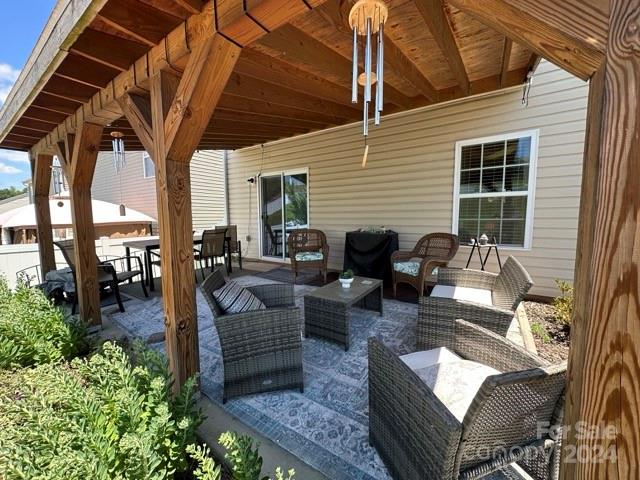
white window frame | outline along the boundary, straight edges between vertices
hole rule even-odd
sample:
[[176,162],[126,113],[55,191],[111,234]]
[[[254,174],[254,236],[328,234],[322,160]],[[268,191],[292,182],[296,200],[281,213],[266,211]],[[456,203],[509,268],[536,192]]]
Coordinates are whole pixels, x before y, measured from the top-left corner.
[[464,140],[455,143],[455,161],[452,230],[452,234],[458,234],[459,212],[460,198],[506,197],[513,196],[523,196],[524,191],[520,192],[493,192],[460,194],[461,152],[463,147],[471,145],[484,144],[526,137],[531,137],[529,165],[528,189],[526,193],[527,199],[527,207],[525,221],[524,246],[500,245],[502,249],[508,250],[525,251],[531,250],[533,238],[534,210],[536,186],[539,137],[539,129],[533,129]]
[[[280,175],[282,180],[286,175],[306,174],[307,178],[307,228],[311,228],[310,209],[310,180],[309,167],[301,167],[303,168],[270,171],[261,173],[256,177],[257,189],[257,211],[258,233],[258,238],[259,258],[272,262],[281,263],[290,263],[290,257],[281,258],[263,255],[263,239],[262,209],[262,183],[261,181],[262,177],[276,176]],[[281,201],[284,212],[284,194]]]
[[153,175],[148,175],[147,169],[146,166],[146,161],[147,157],[153,164],[153,161],[148,152],[144,151],[142,157],[143,174],[143,178],[147,179],[150,178],[155,178],[155,164],[154,166]]

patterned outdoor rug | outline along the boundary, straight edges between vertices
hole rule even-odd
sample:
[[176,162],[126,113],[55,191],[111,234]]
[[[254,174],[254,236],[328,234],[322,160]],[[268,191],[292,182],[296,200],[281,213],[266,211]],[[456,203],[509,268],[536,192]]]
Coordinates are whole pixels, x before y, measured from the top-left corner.
[[[376,313],[355,309],[351,324],[351,347],[346,353],[341,346],[315,338],[304,339],[303,346],[305,394],[295,391],[284,391],[248,396],[230,400],[222,408],[249,426],[271,439],[333,480],[349,479],[376,480],[389,479],[386,469],[376,452],[368,443],[367,348],[367,339],[372,336],[378,337],[400,355],[414,350],[414,333],[418,306],[392,300],[385,300],[383,318]],[[197,295],[198,319],[203,392],[213,401],[222,405],[222,365],[219,342],[210,310],[199,289]],[[113,313],[110,318],[132,335],[146,340],[152,335],[163,331],[161,298],[155,298],[129,306],[126,313]],[[295,285],[296,302],[302,308],[304,295],[317,287],[303,285]],[[269,283],[273,281],[255,276],[246,276],[235,279],[241,284],[252,285]]]

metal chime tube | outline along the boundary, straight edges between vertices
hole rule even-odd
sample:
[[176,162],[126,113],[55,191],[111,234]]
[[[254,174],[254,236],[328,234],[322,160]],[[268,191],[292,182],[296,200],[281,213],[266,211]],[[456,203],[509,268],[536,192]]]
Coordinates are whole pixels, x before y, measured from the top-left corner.
[[382,37],[380,29],[379,31],[378,29],[377,44],[376,76],[377,77],[375,101],[374,122],[375,126],[380,124],[380,113],[382,109],[381,104],[382,106],[381,89],[381,81],[382,77],[381,60]]
[[125,163],[125,155],[124,142],[122,138],[114,138],[112,141],[112,146],[114,161],[114,165],[117,173],[124,167]]
[[379,27],[378,34],[378,43],[379,47],[378,54],[378,70],[377,89],[379,101],[378,105],[378,109],[381,113],[383,110],[383,96],[384,74],[384,24],[381,20]]
[[357,27],[353,29],[353,44],[352,79],[352,103],[357,103],[358,97],[358,85],[357,81],[358,73],[358,32]]
[[371,76],[372,62],[372,56],[371,33],[372,25],[370,16],[366,18],[366,41],[365,64],[366,82],[365,87],[364,98],[365,102],[371,102],[371,86],[372,80]]

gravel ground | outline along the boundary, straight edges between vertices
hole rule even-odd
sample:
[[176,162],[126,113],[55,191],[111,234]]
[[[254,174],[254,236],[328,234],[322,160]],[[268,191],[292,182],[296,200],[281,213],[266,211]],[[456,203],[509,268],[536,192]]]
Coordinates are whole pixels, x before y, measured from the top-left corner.
[[555,320],[553,306],[543,303],[526,301],[524,304],[538,353],[543,358],[551,362],[558,362],[568,359],[569,347],[569,331],[567,327],[558,324]]

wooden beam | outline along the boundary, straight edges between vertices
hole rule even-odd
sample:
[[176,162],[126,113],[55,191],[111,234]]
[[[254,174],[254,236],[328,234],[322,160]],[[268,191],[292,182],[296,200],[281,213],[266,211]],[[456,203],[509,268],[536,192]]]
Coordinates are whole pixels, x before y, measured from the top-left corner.
[[[384,59],[386,64],[392,69],[411,83],[417,90],[421,94],[429,100],[433,102],[438,102],[438,92],[428,79],[422,73],[416,66],[395,44],[391,38],[385,35],[384,50]],[[385,96],[387,87],[385,84]]]
[[159,70],[151,79],[151,103],[153,138],[153,152],[156,169],[156,182],[159,228],[160,232],[163,303],[165,322],[166,351],[177,391],[199,368],[198,333],[195,298],[190,177],[190,160],[210,120],[217,103],[239,56],[240,48],[219,34],[195,47],[177,87],[170,74]]
[[81,319],[91,325],[101,325],[101,316],[95,245],[95,233],[93,221],[91,197],[91,188],[96,161],[98,155],[103,126],[84,122],[78,126],[74,142],[71,162],[67,169],[71,203],[75,258],[76,281],[79,310]]
[[503,48],[501,65],[500,86],[502,87],[506,82],[507,72],[508,74],[511,54],[513,42],[509,37],[505,37],[504,42]]
[[[575,298],[564,426],[568,436],[563,442],[565,447],[561,475],[562,479],[627,479],[640,477],[640,340],[640,149],[640,38],[637,34],[640,0],[612,0],[607,53],[603,64],[591,81],[590,87],[575,274]],[[586,432],[594,432],[596,426],[601,434],[581,435],[576,430],[579,421],[587,427]],[[586,452],[577,459],[569,454],[573,452]]]
[[201,0],[175,0],[177,4],[186,10],[193,14],[197,14],[202,10],[203,4]]
[[189,161],[211,117],[221,95],[227,83],[240,54],[240,48],[220,35],[217,35],[195,48],[190,57],[185,71],[179,85],[165,121],[164,131],[168,157],[175,161]]
[[136,94],[126,94],[125,96],[117,100],[122,110],[141,143],[153,159],[153,150],[154,146],[153,137],[152,123],[151,104],[150,99]]
[[451,70],[461,89],[465,92],[469,92],[469,79],[446,12],[443,4],[443,0],[413,0],[423,20],[427,25],[440,49],[450,65]]
[[553,0],[538,0],[534,2],[527,0],[448,0],[450,4],[493,28],[582,79],[587,80],[598,68],[604,59],[604,50],[597,40],[591,43],[589,39],[606,38],[606,30],[600,22],[583,22],[590,27],[580,31],[584,34],[576,37],[575,30],[568,25],[579,22],[575,19],[586,19],[595,12],[589,3],[576,0],[561,2]]
[[49,199],[52,171],[52,164],[53,156],[44,154],[34,154],[32,175],[33,181],[33,193],[34,207],[36,218],[36,231],[42,279],[43,283],[48,272],[56,269],[55,255],[54,251]]

